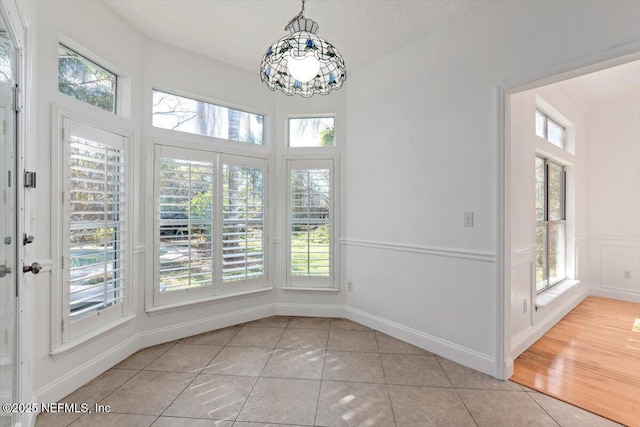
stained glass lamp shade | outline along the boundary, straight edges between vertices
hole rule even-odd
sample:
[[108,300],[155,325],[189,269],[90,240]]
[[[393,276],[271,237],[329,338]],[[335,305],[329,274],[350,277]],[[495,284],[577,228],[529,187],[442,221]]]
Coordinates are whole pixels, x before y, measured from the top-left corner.
[[288,95],[299,94],[304,97],[309,97],[316,93],[325,95],[336,89],[340,89],[346,79],[346,70],[343,58],[332,44],[316,35],[319,27],[315,21],[302,17],[301,12],[286,28],[291,32],[277,41],[268,48],[262,59],[261,68],[261,78],[271,90],[280,90]]

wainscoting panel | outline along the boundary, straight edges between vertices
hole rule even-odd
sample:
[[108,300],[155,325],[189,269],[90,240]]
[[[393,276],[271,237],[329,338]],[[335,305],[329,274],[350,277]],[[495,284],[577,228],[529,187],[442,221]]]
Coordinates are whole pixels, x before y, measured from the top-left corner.
[[594,236],[589,238],[589,262],[590,294],[600,296],[636,302],[640,302],[640,239],[611,236]]

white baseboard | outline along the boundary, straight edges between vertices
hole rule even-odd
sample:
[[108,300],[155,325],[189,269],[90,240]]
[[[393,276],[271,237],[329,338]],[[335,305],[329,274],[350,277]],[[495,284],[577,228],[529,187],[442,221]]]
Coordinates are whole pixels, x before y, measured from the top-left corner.
[[140,348],[144,348],[155,345],[195,335],[206,332],[260,319],[274,315],[275,313],[273,303],[246,309],[181,323],[167,327],[159,328],[143,332],[138,334],[138,339],[140,343]]
[[514,373],[514,360],[512,357],[508,357],[506,361],[505,362],[504,370],[505,374],[505,376],[504,380],[508,380]]
[[636,293],[619,290],[600,288],[589,288],[589,295],[620,300],[637,303],[640,303],[640,294]]
[[33,402],[55,402],[82,386],[92,379],[98,376],[139,350],[147,347],[217,329],[255,320],[273,315],[275,311],[273,303],[261,306],[182,323],[163,328],[138,333],[115,345],[108,351],[98,356],[37,390],[34,394]]
[[346,317],[349,319],[377,330],[393,337],[409,343],[455,362],[495,377],[496,371],[495,358],[493,357],[428,334],[379,317],[354,308],[346,307]]
[[511,354],[510,358],[512,362],[521,354],[538,340],[581,302],[587,297],[588,291],[585,287],[581,292],[577,293],[569,298],[565,302],[550,313],[546,318],[535,325],[520,332],[513,337],[511,341]]
[[296,316],[329,317],[341,318],[345,317],[345,305],[330,305],[308,304],[286,303],[275,303],[275,315]]

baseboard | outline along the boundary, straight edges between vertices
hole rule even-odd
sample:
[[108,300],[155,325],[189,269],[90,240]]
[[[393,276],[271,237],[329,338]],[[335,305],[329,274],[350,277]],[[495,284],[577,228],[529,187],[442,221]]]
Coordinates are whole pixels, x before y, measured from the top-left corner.
[[273,303],[261,306],[182,323],[163,328],[138,333],[115,345],[108,351],[90,360],[72,371],[65,374],[48,384],[35,391],[33,402],[55,402],[77,389],[131,355],[140,349],[209,331],[263,318],[273,315],[275,311]]
[[206,332],[260,319],[271,316],[275,314],[273,303],[264,305],[208,317],[178,324],[170,326],[142,332],[138,334],[140,344],[140,348],[144,348],[155,345],[195,335]]
[[511,354],[510,359],[513,361],[521,354],[538,340],[572,310],[588,296],[587,288],[580,292],[570,298],[565,302],[554,310],[543,320],[536,325],[522,331],[514,336],[511,342]]
[[357,309],[346,307],[346,318],[377,330],[393,337],[409,343],[455,362],[495,377],[497,373],[494,357],[476,351],[428,334],[382,318]]
[[589,288],[589,295],[620,300],[637,303],[640,303],[640,294],[636,293],[619,290],[600,288]]
[[514,360],[512,357],[508,357],[506,361],[505,362],[504,373],[505,371],[505,376],[504,380],[506,380],[513,376],[514,372]]
[[345,318],[345,305],[331,305],[309,304],[285,303],[275,303],[275,315],[294,316],[328,317]]
[[116,344],[107,351],[81,365],[72,371],[68,372],[34,392],[34,397],[33,402],[57,402],[62,398],[88,382],[137,351],[141,348],[138,341],[140,334],[136,334],[121,342]]

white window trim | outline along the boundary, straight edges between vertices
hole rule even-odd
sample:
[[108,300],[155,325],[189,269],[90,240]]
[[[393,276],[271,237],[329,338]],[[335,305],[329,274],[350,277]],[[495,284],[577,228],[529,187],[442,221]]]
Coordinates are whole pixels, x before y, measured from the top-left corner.
[[[123,129],[123,120],[109,112],[102,110],[99,115],[102,120],[89,119],[53,104],[52,111],[51,188],[52,199],[51,208],[51,252],[53,257],[51,295],[51,321],[50,330],[52,355],[61,355],[123,324],[135,317],[132,313],[133,303],[132,279],[133,275],[133,213],[131,209],[133,198],[132,170],[133,160],[133,134]],[[64,165],[65,156],[64,151],[70,135],[68,130],[63,131],[67,120],[73,121],[83,126],[88,126],[123,137],[125,154],[125,166],[128,172],[126,180],[127,188],[125,199],[127,209],[124,226],[127,238],[124,244],[124,260],[127,266],[124,273],[124,294],[122,303],[93,314],[87,318],[75,322],[76,331],[72,336],[69,318],[69,314],[65,308],[66,270],[69,266],[69,260],[65,258],[63,270],[63,258],[68,248],[68,235],[64,234],[64,221],[68,221],[62,201],[65,184],[64,176],[66,169]]]
[[[216,301],[243,295],[248,295],[270,290],[268,279],[270,266],[269,261],[268,230],[269,218],[269,158],[235,153],[231,154],[223,152],[210,144],[205,145],[181,144],[186,146],[180,147],[180,141],[149,140],[149,158],[153,159],[148,178],[151,201],[148,205],[147,218],[153,218],[153,222],[148,220],[147,235],[154,249],[148,256],[147,265],[151,268],[153,280],[145,288],[145,312],[150,313],[173,308]],[[157,225],[155,220],[159,202],[156,197],[158,174],[158,160],[156,156],[165,153],[173,153],[180,158],[185,158],[184,152],[199,152],[204,156],[211,156],[214,167],[216,193],[214,203],[212,219],[214,226],[213,232],[216,237],[214,249],[214,267],[217,271],[213,278],[212,285],[196,289],[192,289],[187,292],[175,291],[165,295],[159,294],[159,260],[157,256],[160,246],[159,235],[156,229]],[[264,275],[258,278],[224,283],[222,276],[222,259],[218,254],[222,254],[222,242],[217,233],[222,229],[221,200],[223,189],[223,165],[229,163],[240,166],[260,167],[264,169],[264,250]],[[201,160],[205,157],[197,157]]]
[[[567,177],[566,166],[560,162],[554,160],[550,158],[537,153],[536,156],[544,161],[545,187],[544,193],[545,197],[543,210],[545,218],[540,221],[536,220],[536,228],[543,226],[546,228],[546,233],[547,239],[545,243],[545,274],[547,275],[545,287],[537,291],[537,281],[535,284],[537,294],[541,294],[545,292],[568,279],[568,230],[567,207],[567,193],[566,189],[567,185]],[[550,226],[554,224],[562,224],[564,227],[564,255],[565,274],[563,278],[550,284],[549,269],[549,244],[548,235]],[[549,220],[547,217],[549,208],[547,204],[548,202],[548,170],[550,162],[562,168],[561,207],[561,215],[562,219],[558,220]]]
[[[338,154],[334,155],[292,155],[284,156],[283,161],[285,171],[284,184],[286,195],[286,210],[284,214],[285,219],[284,223],[285,239],[284,245],[285,255],[284,271],[285,283],[280,289],[299,291],[303,290],[328,289],[339,289],[339,246],[339,200],[340,188],[339,173],[340,167]],[[291,273],[291,240],[290,236],[291,224],[291,197],[290,193],[291,179],[291,167],[293,163],[298,167],[324,167],[330,165],[332,175],[331,192],[332,202],[330,236],[330,272],[329,277],[317,278],[293,277]]]

